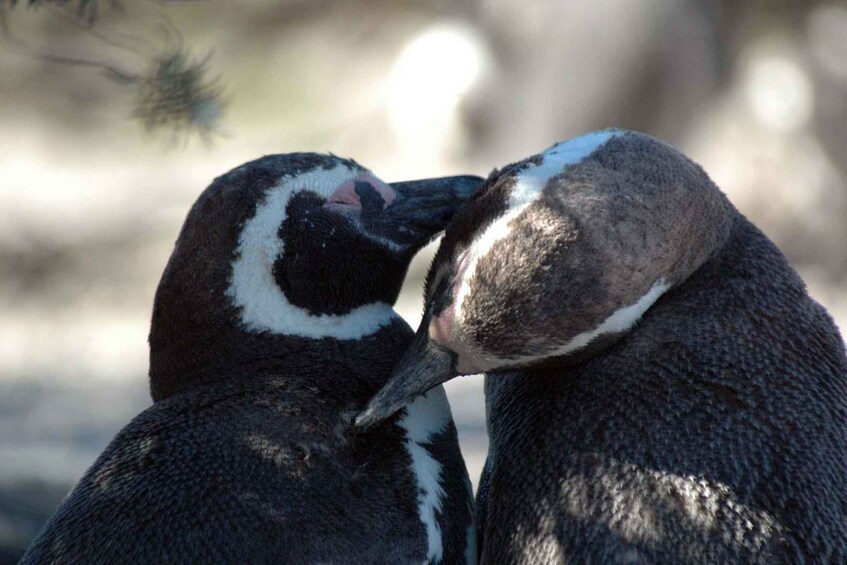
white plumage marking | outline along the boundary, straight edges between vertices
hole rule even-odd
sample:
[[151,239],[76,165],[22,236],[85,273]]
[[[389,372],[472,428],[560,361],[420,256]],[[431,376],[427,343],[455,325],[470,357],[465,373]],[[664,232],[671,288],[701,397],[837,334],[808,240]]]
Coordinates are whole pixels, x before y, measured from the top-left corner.
[[663,278],[654,283],[648,291],[634,303],[616,310],[598,326],[592,330],[581,333],[574,337],[566,344],[556,349],[553,355],[563,355],[577,350],[587,345],[598,336],[606,334],[620,333],[632,327],[653,304],[670,288],[670,284]]
[[495,360],[507,365],[516,365],[536,360],[569,354],[586,346],[597,337],[608,334],[620,333],[632,327],[655,302],[670,288],[670,284],[663,278],[654,283],[650,289],[634,303],[616,310],[594,329],[578,334],[566,343],[542,354]]
[[462,280],[456,298],[456,312],[455,319],[458,324],[462,319],[464,302],[470,290],[470,282],[474,275],[479,259],[490,251],[496,242],[508,236],[511,232],[510,223],[531,204],[540,198],[545,187],[550,179],[563,173],[566,167],[580,162],[602,146],[612,138],[623,133],[618,130],[605,130],[587,134],[553,146],[541,154],[541,163],[530,166],[518,173],[515,184],[510,194],[506,212],[492,223],[472,244],[467,267],[462,275]]
[[226,293],[234,305],[240,308],[241,321],[247,329],[258,332],[262,331],[313,338],[331,337],[341,339],[356,339],[373,333],[397,317],[391,305],[379,302],[361,306],[343,315],[313,315],[289,302],[273,277],[273,265],[285,248],[277,233],[286,217],[286,207],[290,198],[300,190],[306,189],[326,198],[341,184],[360,175],[364,171],[339,165],[331,169],[320,168],[292,177],[282,177],[281,182],[267,191],[264,201],[258,205],[255,215],[246,222],[240,235],[237,258],[234,262],[230,283]]
[[406,448],[412,459],[412,471],[416,480],[418,491],[418,507],[419,517],[426,530],[427,536],[427,562],[438,562],[442,560],[443,554],[442,532],[436,518],[436,513],[441,511],[443,498],[445,494],[442,484],[442,465],[434,459],[425,446],[435,434],[440,433],[452,421],[452,416],[444,388],[439,385],[405,407],[406,414],[400,419],[399,424],[406,432]]

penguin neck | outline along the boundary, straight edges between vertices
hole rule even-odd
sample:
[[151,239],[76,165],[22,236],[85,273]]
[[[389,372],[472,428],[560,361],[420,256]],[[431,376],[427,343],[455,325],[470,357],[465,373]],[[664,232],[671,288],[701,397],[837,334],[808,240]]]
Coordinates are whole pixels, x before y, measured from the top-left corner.
[[[801,297],[804,285],[779,250],[752,224],[737,211],[728,218],[724,235],[719,239],[720,243],[703,256],[702,262],[684,279],[671,284],[662,284],[659,292],[653,292],[660,285],[656,283],[648,293],[633,303],[613,312],[605,321],[627,318],[626,324],[604,324],[572,339],[558,351],[567,350],[570,342],[586,341],[583,345],[563,354],[537,358],[499,371],[486,373],[498,380],[498,374],[512,373],[567,377],[579,373],[586,367],[636,343],[642,344],[656,336],[663,335],[665,320],[689,319],[688,324],[692,326],[725,317],[725,311],[715,306],[722,302],[728,305],[758,299],[754,284],[769,292],[778,292],[780,285]],[[774,277],[763,277],[760,273],[773,272]],[[603,331],[603,326],[609,326],[611,331]],[[643,308],[637,308],[641,302],[646,302]]]
[[[756,227],[740,214],[736,212],[727,241],[686,279],[673,287],[654,305],[648,309],[632,329],[624,334],[606,336],[607,342],[598,340],[576,354],[505,372],[486,373],[486,387],[491,387],[490,394],[499,394],[500,389],[509,390],[525,376],[538,376],[537,382],[557,380],[564,381],[597,371],[597,364],[620,363],[620,359],[632,359],[635,354],[651,362],[670,363],[682,346],[698,349],[698,340],[724,326],[727,319],[744,319],[762,328],[773,328],[790,308],[795,319],[802,319],[808,306],[804,283],[778,248]],[[792,298],[778,303],[772,301],[775,296]],[[714,335],[714,343],[720,343],[720,335]],[[679,333],[680,326],[686,328],[686,332]]]
[[151,397],[156,401],[200,387],[229,383],[239,383],[260,386],[264,383],[284,383],[287,387],[325,390],[337,394],[363,395],[363,401],[387,382],[392,369],[410,343],[414,334],[410,327],[398,316],[375,332],[355,339],[340,339],[332,337],[315,338],[266,332],[250,332],[240,328],[204,328],[205,339],[182,339],[172,346],[154,347],[162,343],[151,335],[150,376]]

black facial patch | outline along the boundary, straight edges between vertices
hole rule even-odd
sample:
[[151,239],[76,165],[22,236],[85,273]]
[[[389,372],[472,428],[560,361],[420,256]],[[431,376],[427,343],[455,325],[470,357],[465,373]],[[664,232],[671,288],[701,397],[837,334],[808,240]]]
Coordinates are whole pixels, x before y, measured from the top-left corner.
[[[279,229],[279,236],[284,246],[283,253],[274,264],[273,276],[290,303],[306,310],[313,315],[329,314],[338,315],[344,314],[359,306],[376,302],[393,303],[398,294],[408,266],[408,259],[392,253],[384,246],[365,237],[358,228],[355,212],[348,216],[323,208],[324,199],[309,191],[301,191],[291,198],[286,209],[287,217]],[[382,201],[376,190],[362,190],[363,208],[375,206],[374,197]]]

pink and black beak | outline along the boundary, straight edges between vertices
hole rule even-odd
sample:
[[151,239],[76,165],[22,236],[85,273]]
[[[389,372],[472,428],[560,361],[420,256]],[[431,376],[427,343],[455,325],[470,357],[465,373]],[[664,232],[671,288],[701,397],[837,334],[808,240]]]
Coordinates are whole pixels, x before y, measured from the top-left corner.
[[468,175],[390,183],[386,186],[394,193],[388,197],[371,182],[356,182],[355,192],[361,207],[361,226],[370,233],[393,243],[404,254],[414,254],[443,231],[456,212],[476,191],[482,184],[484,179]]

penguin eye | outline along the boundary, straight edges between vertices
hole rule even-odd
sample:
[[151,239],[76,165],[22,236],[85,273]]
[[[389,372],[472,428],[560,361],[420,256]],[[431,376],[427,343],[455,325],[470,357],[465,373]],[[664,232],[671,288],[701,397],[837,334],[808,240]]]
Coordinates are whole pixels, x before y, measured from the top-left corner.
[[335,191],[326,201],[325,207],[332,209],[334,208],[349,209],[361,209],[361,205],[357,198],[352,194],[348,192]]

